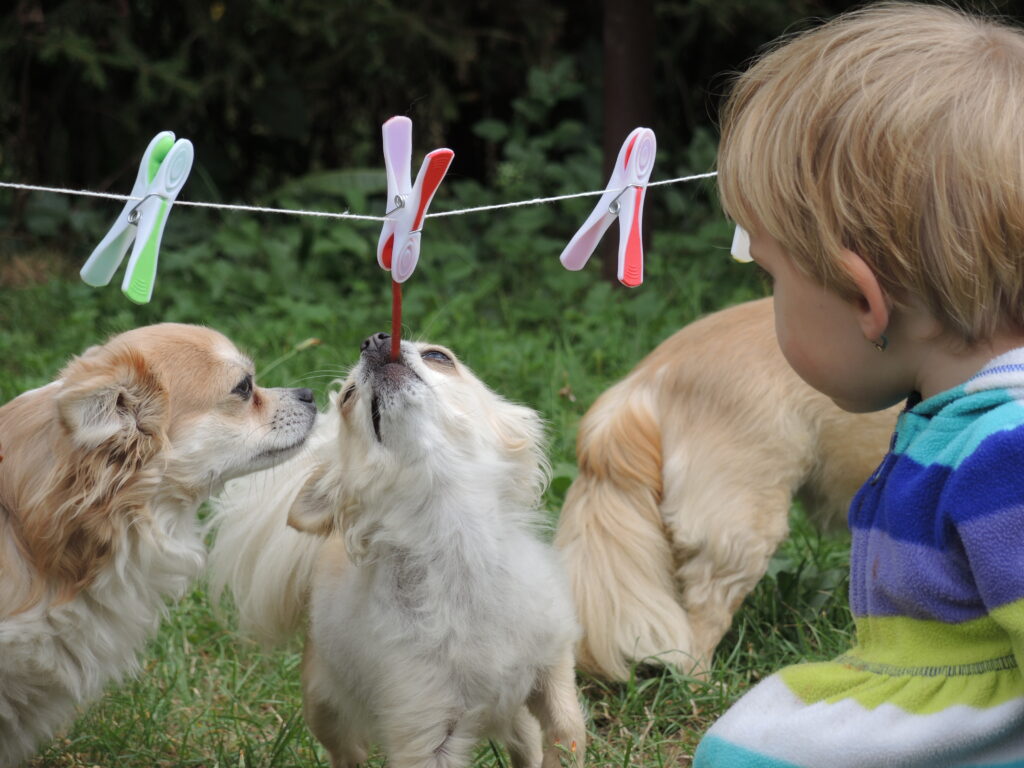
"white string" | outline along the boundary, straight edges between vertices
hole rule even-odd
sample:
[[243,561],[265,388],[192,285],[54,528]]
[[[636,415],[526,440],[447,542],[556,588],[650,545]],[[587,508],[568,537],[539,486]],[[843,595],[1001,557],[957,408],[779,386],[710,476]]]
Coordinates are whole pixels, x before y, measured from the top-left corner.
[[[177,200],[174,205],[179,205],[245,212],[296,215],[340,219],[381,222],[387,220],[382,216],[362,215],[345,212],[329,212],[313,210],[279,208]],[[426,214],[425,218],[435,218],[517,207],[528,206],[584,197],[603,195],[607,190],[599,190],[533,199]],[[128,201],[146,199],[141,197],[91,191],[4,182],[0,182],[0,187],[5,188]],[[714,177],[718,172],[709,172],[649,183],[647,187],[679,183]]]
[[143,198],[107,193],[96,192],[87,190],[78,190],[63,188],[56,188],[16,183],[0,182],[0,186],[8,188],[32,191],[48,192],[71,195],[104,198],[124,201],[129,200],[142,200]]
[[[513,202],[448,211],[444,211],[426,214],[425,218],[450,216],[492,210],[533,205],[583,197],[603,195],[607,190],[600,190],[549,197],[539,198]],[[710,172],[650,183],[646,186],[653,186],[678,183],[706,178],[717,175],[717,172]],[[625,191],[623,189],[616,192]]]
[[211,203],[207,202],[177,201],[176,204],[181,205],[228,210],[260,213],[285,214],[366,221],[384,222],[386,217],[368,215],[352,214],[347,212],[328,212],[312,210],[275,208],[269,207]]
[[713,172],[708,172],[670,179],[653,182],[648,182],[647,187],[665,185],[709,178],[717,176],[717,171],[711,171]]
[[[223,204],[193,201],[178,200],[173,204],[177,205],[261,213],[285,214],[382,222],[385,217],[353,214],[346,212],[327,212],[311,210],[276,208],[269,207]],[[50,187],[4,182],[0,182],[0,187],[6,188],[55,193],[60,194],[101,198],[125,201],[143,201],[144,197],[97,192],[88,190],[80,190]]]

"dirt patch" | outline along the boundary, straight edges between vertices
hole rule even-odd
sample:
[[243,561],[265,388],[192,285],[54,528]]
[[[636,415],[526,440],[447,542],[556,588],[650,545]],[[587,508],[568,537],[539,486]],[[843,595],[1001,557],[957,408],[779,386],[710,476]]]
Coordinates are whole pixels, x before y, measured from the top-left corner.
[[66,259],[52,251],[35,251],[17,255],[4,254],[0,256],[0,287],[17,288],[46,282],[53,278],[65,276],[71,271]]

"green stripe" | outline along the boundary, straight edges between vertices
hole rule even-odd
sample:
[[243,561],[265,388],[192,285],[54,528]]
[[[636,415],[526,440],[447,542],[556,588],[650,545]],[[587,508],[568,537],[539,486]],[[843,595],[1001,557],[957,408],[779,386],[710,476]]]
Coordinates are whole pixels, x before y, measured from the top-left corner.
[[161,200],[159,208],[155,216],[154,224],[133,268],[129,284],[124,293],[126,297],[138,304],[148,303],[151,297],[156,277],[158,254],[158,242],[162,228],[163,222],[167,215],[170,206],[166,200]]
[[152,183],[163,161],[174,145],[175,141],[172,136],[166,136],[158,142],[150,156],[147,171],[147,182]]
[[885,703],[896,706],[909,713],[925,715],[942,711],[953,706],[965,706],[983,709],[995,707],[1012,700],[1024,698],[1024,682],[1017,668],[953,677],[890,676],[832,662],[799,665],[782,670],[779,675],[790,690],[807,705],[819,702],[834,703],[845,700],[854,700],[869,711]]
[[888,702],[916,715],[934,713],[955,705],[990,708],[1014,699],[1024,698],[1024,678],[1018,665],[1024,654],[1024,599],[993,610],[990,616],[956,625],[899,617],[872,617],[856,619],[858,644],[847,653],[831,662],[797,665],[783,670],[778,674],[788,688],[806,704],[853,699],[869,710]]
[[990,615],[992,619],[1005,629],[1011,640],[1013,651],[1018,660],[1024,659],[1024,598],[991,610]]
[[1019,668],[1014,655],[1009,655],[985,661],[968,664],[924,666],[897,666],[867,662],[849,654],[835,658],[834,663],[882,675],[893,676],[940,677],[960,677]]
[[861,617],[856,619],[857,644],[847,655],[865,663],[905,667],[957,666],[991,662],[991,660],[1013,655],[1015,650],[1006,629],[1008,613],[1015,610],[1021,621],[1016,626],[1024,631],[1024,601],[1018,601],[1016,610],[1006,606],[1007,611],[957,624],[903,617]]

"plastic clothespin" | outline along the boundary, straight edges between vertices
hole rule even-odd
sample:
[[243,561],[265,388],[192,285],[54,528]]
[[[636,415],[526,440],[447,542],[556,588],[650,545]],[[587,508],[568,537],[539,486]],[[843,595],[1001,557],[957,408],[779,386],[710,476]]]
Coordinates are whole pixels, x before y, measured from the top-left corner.
[[733,259],[739,262],[748,263],[753,261],[750,251],[750,236],[743,228],[737,225],[734,234],[730,250]]
[[619,218],[620,232],[618,251],[618,279],[624,285],[631,287],[641,285],[643,277],[642,214],[646,187],[653,168],[656,152],[655,134],[651,129],[639,127],[633,130],[622,145],[606,191],[591,214],[562,252],[560,262],[569,270],[580,270],[586,264],[604,233],[615,218]]
[[415,269],[419,256],[421,233],[427,208],[453,160],[454,152],[446,148],[436,149],[425,156],[414,185],[410,180],[412,149],[412,121],[408,118],[396,115],[383,124],[382,131],[389,204],[395,206],[385,212],[386,219],[379,240],[377,254],[379,266],[392,272],[392,279],[399,284],[405,282]]
[[155,282],[160,243],[170,208],[188,177],[194,158],[193,144],[185,138],[176,140],[173,132],[165,131],[158,134],[149,144],[143,156],[131,196],[142,200],[129,200],[105,237],[93,251],[80,272],[83,282],[95,287],[108,285],[133,241],[134,245],[122,285],[124,295],[137,304],[149,303]]

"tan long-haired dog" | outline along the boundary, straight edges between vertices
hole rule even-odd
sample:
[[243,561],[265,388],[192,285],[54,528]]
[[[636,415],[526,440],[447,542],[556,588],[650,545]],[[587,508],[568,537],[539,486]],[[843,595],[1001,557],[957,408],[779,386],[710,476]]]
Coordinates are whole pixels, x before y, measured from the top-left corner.
[[728,629],[735,611],[767,569],[769,559],[788,532],[788,515],[794,494],[802,494],[814,519],[826,524],[844,520],[851,497],[883,458],[898,409],[869,414],[848,414],[800,380],[785,361],[775,339],[771,298],[727,308],[687,326],[662,343],[623,380],[601,395],[581,421],[577,445],[579,475],[567,493],[554,544],[564,552],[584,633],[578,651],[578,665],[600,677],[626,679],[631,661],[668,664],[699,673],[708,669],[714,649]]
[[0,766],[16,765],[72,717],[76,706],[99,696],[105,684],[137,668],[136,655],[156,629],[168,598],[179,598],[204,565],[203,541],[195,515],[200,503],[230,478],[270,466],[296,452],[311,432],[317,410],[310,390],[263,389],[254,386],[252,364],[224,335],[198,326],[164,324],[128,331],[72,360],[52,384],[23,394],[0,408],[0,719]]

